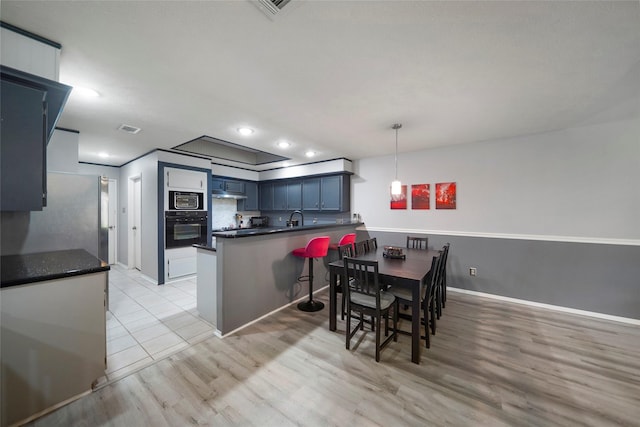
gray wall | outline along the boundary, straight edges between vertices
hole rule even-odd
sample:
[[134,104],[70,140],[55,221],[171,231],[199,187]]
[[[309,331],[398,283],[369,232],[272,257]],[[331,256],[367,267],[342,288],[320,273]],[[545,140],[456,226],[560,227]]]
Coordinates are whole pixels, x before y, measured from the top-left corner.
[[[352,211],[361,213],[369,234],[379,237],[380,244],[403,244],[406,234],[427,234],[433,247],[451,241],[451,286],[504,296],[640,320],[640,228],[637,218],[640,207],[640,142],[640,118],[631,119],[502,140],[440,148],[400,155],[398,159],[399,177],[405,185],[431,183],[431,210],[390,210],[389,205],[389,188],[393,175],[393,156],[357,160],[353,178]],[[457,181],[457,210],[435,210],[434,205],[434,183]],[[475,279],[467,273],[470,266],[479,269]]]
[[[451,243],[448,264],[448,276],[449,286],[535,302],[636,319],[640,318],[640,246],[607,245],[599,244],[438,235],[428,235],[430,248],[439,249],[447,242]],[[405,246],[406,234],[401,232],[368,232],[373,237],[378,237],[378,243]],[[477,277],[469,276],[469,267],[477,267]]]

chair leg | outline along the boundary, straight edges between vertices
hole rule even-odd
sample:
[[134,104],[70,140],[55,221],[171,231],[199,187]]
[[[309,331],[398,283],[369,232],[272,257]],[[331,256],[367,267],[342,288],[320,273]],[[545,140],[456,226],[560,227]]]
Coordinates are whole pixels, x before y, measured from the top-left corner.
[[432,335],[435,335],[436,333],[436,316],[435,307],[433,303],[433,301],[430,308],[431,318],[431,327]]
[[399,304],[396,299],[393,316],[393,330],[394,342],[397,342],[397,329]]
[[350,348],[351,328],[351,318],[350,307],[347,307],[348,313],[346,323],[346,349],[349,350]]
[[375,356],[376,362],[380,362],[380,331],[381,327],[380,323],[380,319],[376,317],[375,322],[376,324],[377,322],[377,327],[375,332],[376,336],[376,341],[375,346],[376,344],[375,352]]
[[430,333],[429,329],[430,325],[430,318],[429,320],[430,313],[427,305],[426,302],[423,305],[423,315],[425,331],[425,344],[426,348],[430,348]]

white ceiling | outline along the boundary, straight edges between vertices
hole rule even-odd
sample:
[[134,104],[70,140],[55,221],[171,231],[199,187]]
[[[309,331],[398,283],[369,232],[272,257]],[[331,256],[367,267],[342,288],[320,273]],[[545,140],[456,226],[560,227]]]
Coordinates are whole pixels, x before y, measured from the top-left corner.
[[[640,2],[550,2],[292,1],[276,18],[270,18],[252,1],[1,1],[1,20],[62,44],[59,79],[65,84],[93,87],[103,96],[88,100],[71,96],[58,125],[80,131],[80,161],[120,165],[155,148],[168,149],[204,134],[268,152],[284,154],[274,144],[284,138],[293,144],[284,155],[291,157],[293,164],[310,161],[302,155],[308,148],[318,152],[317,160],[345,157],[351,159],[393,154],[395,139],[392,123],[403,123],[398,139],[401,153],[433,147],[503,138],[637,116],[640,111]],[[144,129],[132,136],[116,129],[123,123]],[[245,124],[257,130],[251,137],[241,137],[235,130]],[[112,154],[106,161],[96,155],[103,150]]]

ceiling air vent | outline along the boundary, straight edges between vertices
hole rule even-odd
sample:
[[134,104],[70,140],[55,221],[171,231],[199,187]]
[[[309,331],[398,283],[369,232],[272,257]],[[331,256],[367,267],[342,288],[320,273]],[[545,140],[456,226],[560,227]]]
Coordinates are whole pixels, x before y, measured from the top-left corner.
[[260,8],[262,10],[269,16],[274,17],[280,13],[283,9],[291,0],[257,0],[256,2]]
[[136,134],[140,132],[141,130],[141,128],[125,124],[123,124],[117,129],[123,131],[130,134]]

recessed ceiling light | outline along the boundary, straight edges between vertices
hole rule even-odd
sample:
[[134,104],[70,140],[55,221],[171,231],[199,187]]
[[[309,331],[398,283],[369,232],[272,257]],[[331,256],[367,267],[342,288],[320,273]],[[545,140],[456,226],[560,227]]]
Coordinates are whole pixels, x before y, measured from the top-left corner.
[[85,98],[95,98],[100,96],[100,95],[97,91],[93,89],[80,86],[75,86],[72,90],[72,94],[76,94]]
[[111,156],[107,153],[105,152],[102,152],[98,153],[98,155],[100,158],[107,158]]
[[305,153],[305,155],[308,157],[312,157],[316,155],[317,154],[313,151],[310,150]]
[[290,147],[291,144],[289,142],[285,141],[281,141],[277,143],[278,147],[283,148],[283,149],[286,148]]
[[254,130],[250,128],[246,127],[241,127],[236,130],[241,134],[241,135],[246,136],[250,135],[254,133]]

